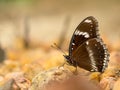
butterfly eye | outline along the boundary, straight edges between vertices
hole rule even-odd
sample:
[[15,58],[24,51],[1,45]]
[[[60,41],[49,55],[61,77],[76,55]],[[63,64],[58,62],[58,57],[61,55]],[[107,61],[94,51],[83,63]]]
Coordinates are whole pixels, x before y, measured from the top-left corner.
[[68,60],[71,58],[67,55],[63,55],[67,61]]

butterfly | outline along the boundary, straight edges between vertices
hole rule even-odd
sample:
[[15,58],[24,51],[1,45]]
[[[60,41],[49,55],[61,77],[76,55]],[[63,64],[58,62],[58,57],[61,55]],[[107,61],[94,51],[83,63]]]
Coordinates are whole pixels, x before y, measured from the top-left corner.
[[67,55],[63,55],[65,58],[67,62],[68,63],[73,66],[77,67],[77,66],[86,70],[93,72],[104,72],[104,71],[108,64],[109,59],[109,55],[108,50],[106,47],[106,46],[103,42],[103,41],[100,36],[98,28],[98,23],[96,19],[92,16],[88,16],[90,17],[85,18],[77,27],[74,32],[70,42],[69,49],[69,54]]

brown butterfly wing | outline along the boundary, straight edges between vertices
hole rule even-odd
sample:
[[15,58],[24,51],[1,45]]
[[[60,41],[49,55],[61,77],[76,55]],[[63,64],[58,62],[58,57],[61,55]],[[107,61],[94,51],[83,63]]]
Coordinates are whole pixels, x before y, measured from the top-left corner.
[[104,70],[107,66],[109,56],[108,51],[106,48],[106,47],[103,43],[103,41],[99,38],[94,38],[92,39],[91,39],[85,42],[76,49],[72,55],[72,60],[73,60],[77,63],[77,67],[78,66],[85,69],[89,71],[94,71],[103,72]]
[[90,16],[88,17],[81,22],[76,29],[73,34],[72,38],[70,42],[69,51],[69,55],[70,57],[72,53],[82,44],[86,41],[93,38],[97,38],[99,36],[98,31],[98,25],[97,21],[94,17]]

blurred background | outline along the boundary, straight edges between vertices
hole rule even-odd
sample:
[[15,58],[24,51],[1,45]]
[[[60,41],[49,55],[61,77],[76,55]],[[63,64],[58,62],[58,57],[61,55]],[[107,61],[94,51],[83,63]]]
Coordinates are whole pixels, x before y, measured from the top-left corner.
[[34,43],[38,44],[42,42],[43,43],[47,43],[49,46],[55,42],[58,42],[59,40],[67,38],[66,43],[69,44],[69,39],[70,41],[73,32],[77,26],[82,20],[88,16],[93,16],[98,20],[99,24],[100,34],[112,44],[115,44],[119,42],[120,38],[120,12],[119,14],[120,8],[120,1],[118,0],[59,0],[61,1],[55,0],[0,0],[0,43],[3,48],[14,47],[14,44],[17,38],[25,38],[29,39],[29,42],[33,44]]
[[[2,86],[6,90],[13,90],[11,89],[6,89],[6,88],[11,87],[14,83],[15,80],[15,83],[16,87],[23,88],[27,90],[30,86],[31,81],[32,81],[37,74],[43,71],[48,70],[51,68],[61,66],[65,61],[62,53],[55,49],[51,48],[51,47],[55,42],[63,51],[64,49],[66,53],[67,52],[70,40],[74,31],[80,22],[84,19],[89,16],[94,16],[98,21],[100,34],[104,41],[107,46],[111,56],[110,60],[115,61],[116,61],[116,64],[112,64],[107,67],[111,67],[115,66],[120,63],[120,0],[0,0],[0,89],[1,90]],[[100,85],[102,86],[106,85],[106,80],[105,82],[103,81],[104,85]],[[9,85],[9,81],[14,82],[10,85]],[[19,90],[21,89],[12,89],[14,90]],[[112,72],[111,68],[109,69]],[[67,83],[66,83],[68,87],[69,87]],[[63,84],[63,86],[67,86],[65,85]],[[45,75],[46,77],[46,72]]]

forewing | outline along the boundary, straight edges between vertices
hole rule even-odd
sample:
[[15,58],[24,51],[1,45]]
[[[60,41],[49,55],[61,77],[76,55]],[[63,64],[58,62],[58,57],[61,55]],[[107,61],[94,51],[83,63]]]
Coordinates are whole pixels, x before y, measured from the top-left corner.
[[77,48],[77,51],[76,49],[72,56],[72,60],[76,61],[77,65],[78,66],[89,71],[92,71],[103,72],[107,66],[109,58],[108,50],[106,48],[105,44],[103,44],[103,41],[99,38],[95,38],[91,39],[85,42]]
[[69,52],[70,57],[72,53],[82,44],[86,41],[93,38],[97,38],[99,36],[98,31],[98,25],[97,21],[94,17],[90,16],[91,17],[88,17],[81,22],[76,29],[73,34],[72,38],[70,42],[69,51]]

